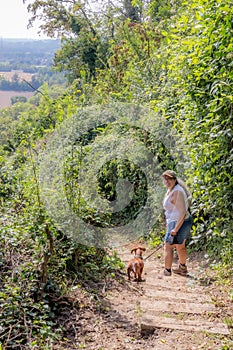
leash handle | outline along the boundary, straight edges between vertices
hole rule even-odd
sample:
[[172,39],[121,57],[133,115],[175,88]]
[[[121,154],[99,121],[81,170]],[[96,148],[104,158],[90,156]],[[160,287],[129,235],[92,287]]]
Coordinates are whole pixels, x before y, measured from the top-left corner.
[[155,253],[161,248],[162,248],[163,244],[162,242],[156,249],[155,251],[150,254],[150,255],[143,259],[144,260],[148,259],[150,257]]

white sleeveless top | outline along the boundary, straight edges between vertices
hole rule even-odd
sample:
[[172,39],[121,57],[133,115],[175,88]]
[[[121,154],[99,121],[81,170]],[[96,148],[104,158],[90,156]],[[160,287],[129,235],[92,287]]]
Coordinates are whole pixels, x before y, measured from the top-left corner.
[[171,203],[171,199],[172,195],[175,191],[178,191],[182,193],[184,197],[185,203],[186,215],[185,219],[186,218],[189,216],[188,211],[188,199],[186,194],[183,188],[178,184],[176,185],[175,185],[171,192],[170,192],[168,196],[166,193],[166,195],[163,202],[163,207],[165,211],[165,215],[167,224],[173,221],[177,221],[180,217],[180,213],[177,209],[175,205]]

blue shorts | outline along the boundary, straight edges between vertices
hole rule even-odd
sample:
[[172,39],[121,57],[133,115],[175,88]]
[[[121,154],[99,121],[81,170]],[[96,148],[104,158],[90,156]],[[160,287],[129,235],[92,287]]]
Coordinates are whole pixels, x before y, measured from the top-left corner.
[[[175,236],[173,245],[174,244],[182,244],[185,239],[187,239],[190,233],[191,228],[193,221],[191,214],[187,219],[185,219],[182,225],[176,235]],[[173,230],[176,224],[176,221],[173,221],[168,224],[166,233],[164,241],[167,242],[171,231]]]

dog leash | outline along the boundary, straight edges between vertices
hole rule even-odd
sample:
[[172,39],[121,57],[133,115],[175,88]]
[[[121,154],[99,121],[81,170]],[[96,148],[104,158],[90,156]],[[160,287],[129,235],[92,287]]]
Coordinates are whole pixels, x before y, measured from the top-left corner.
[[143,258],[144,261],[150,257],[160,249],[162,248],[163,244],[162,242],[155,250],[156,251],[154,251],[149,255],[147,257]]

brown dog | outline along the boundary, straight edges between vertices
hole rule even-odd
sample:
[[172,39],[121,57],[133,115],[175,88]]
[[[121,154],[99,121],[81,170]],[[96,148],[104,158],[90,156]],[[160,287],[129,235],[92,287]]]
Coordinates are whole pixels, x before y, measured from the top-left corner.
[[131,272],[133,272],[135,281],[140,282],[142,281],[142,274],[144,266],[144,264],[142,254],[146,249],[146,248],[139,246],[137,246],[131,250],[131,255],[134,251],[135,255],[134,258],[131,259],[128,264],[127,269],[128,280],[130,280],[131,276]]

